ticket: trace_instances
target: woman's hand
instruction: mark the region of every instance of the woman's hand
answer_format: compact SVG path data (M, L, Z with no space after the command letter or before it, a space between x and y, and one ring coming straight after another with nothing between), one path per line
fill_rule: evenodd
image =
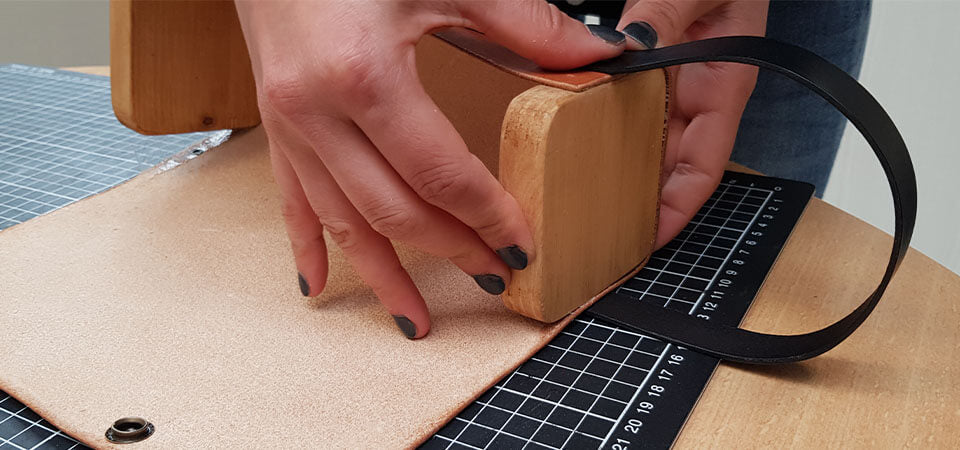
M283 196L283 213L297 264L303 295L316 296L323 290L327 275L327 251L322 233L325 228L364 281L371 287L408 338L420 338L429 332L430 320L424 300L394 252L390 239L404 241L439 257L448 258L490 294L500 294L510 281L510 268L522 270L533 257L532 236L516 201L466 147L460 136L424 91L416 71L414 45L430 30L451 26L470 27L546 68L567 69L618 55L624 48L624 37L609 28L587 28L541 0L463 1L240 1L236 4L253 66L261 115L268 137L275 176Z
M758 69L748 65L709 62L670 68L670 113L662 185L660 220L656 248L662 247L680 232L714 191L719 183L733 147L741 115L755 84ZM764 35L768 2L760 0L719 1L663 0L628 0L618 28L628 36L628 50L639 50L728 35Z

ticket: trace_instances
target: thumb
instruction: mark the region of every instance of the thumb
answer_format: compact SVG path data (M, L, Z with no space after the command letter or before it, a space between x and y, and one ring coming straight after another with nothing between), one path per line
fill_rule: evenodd
M628 1L618 27L627 37L627 49L632 50L640 50L668 46L682 42L685 31L702 16L719 6L721 2L711 1L644 0Z
M459 12L489 38L545 68L558 70L576 68L599 60L611 58L620 54L625 49L626 37L614 29L598 25L586 25L566 15L555 6L542 0L499 0L491 2L465 1L459 3Z

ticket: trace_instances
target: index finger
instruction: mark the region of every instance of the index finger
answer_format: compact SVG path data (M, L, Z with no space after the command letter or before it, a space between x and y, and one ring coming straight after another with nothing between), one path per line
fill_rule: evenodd
M351 113L352 118L402 178L424 200L446 211L474 230L489 247L498 253L507 265L515 269L523 269L533 257L533 238L519 204L501 185L482 162L470 152L458 132L423 89L416 74L411 50L406 63L395 69L397 73L384 79L392 79L390 94L377 96L379 101L367 108L355 108Z

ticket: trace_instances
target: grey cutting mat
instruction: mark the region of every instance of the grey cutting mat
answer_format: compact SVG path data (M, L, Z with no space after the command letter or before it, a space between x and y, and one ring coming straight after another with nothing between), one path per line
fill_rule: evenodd
M179 153L184 154L175 159L189 159L229 137L229 131L161 136L142 136L128 129L118 122L112 111L109 78L37 67L12 64L0 66L0 230L62 207L115 186ZM0 390L0 449L77 449L86 448L6 393Z
M117 121L111 107L109 78L14 64L0 66L0 230L9 227L107 189L129 179L178 152L216 134L202 133L162 136L142 136L128 129Z

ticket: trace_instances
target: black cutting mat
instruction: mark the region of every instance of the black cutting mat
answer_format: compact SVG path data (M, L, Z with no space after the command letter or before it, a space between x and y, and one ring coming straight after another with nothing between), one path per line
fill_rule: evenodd
M717 365L719 360L591 318L589 309L561 332L551 343L477 399L422 446L427 449L521 448L525 449L600 448L623 450L634 448L668 448L679 433ZM651 256L651 260L638 274L617 289L617 293L694 315L700 319L735 325L740 322L813 193L812 185L786 180L727 172L719 187L677 238Z
M87 449L87 447L61 432L53 425L12 397L0 390L0 449Z

